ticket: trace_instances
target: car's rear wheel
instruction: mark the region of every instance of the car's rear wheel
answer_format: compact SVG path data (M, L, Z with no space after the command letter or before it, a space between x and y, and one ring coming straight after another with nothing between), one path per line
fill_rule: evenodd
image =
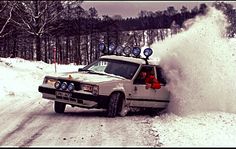
M121 93L119 92L114 92L116 93L112 93L110 97L110 100L108 105L107 114L108 117L115 117L118 113L119 112L121 111L123 99L122 97L123 97Z
M67 104L55 101L54 104L54 111L57 113L64 113L66 105Z

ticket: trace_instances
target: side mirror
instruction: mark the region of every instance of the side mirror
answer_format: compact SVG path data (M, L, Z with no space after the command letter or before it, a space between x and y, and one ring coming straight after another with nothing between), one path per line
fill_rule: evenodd
M78 71L83 71L83 68L79 68Z

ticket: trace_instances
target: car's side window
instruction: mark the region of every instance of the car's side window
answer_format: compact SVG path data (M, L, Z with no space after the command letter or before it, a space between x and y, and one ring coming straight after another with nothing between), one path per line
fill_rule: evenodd
M167 81L166 82L166 77L165 77L163 69L159 66L157 66L156 69L157 78L160 83L164 85L166 85Z
M142 85L143 84L147 84L145 83L146 75L149 74L154 74L154 67L150 66L142 66L142 67L138 74L134 80L133 84L138 84Z

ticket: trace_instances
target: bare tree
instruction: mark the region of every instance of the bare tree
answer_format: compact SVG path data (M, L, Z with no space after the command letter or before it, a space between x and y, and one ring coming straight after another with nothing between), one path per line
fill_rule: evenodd
M36 56L36 60L39 61L42 59L41 56L41 40L42 36L50 30L50 29L49 25L57 20L60 15L66 9L63 9L63 4L67 2L67 1L62 2L58 1L42 1L37 0L33 1L18 1L17 3L16 10L16 14L18 17L11 21L18 25L21 29L25 30L28 34L32 35L35 39Z
M1 17L0 18L2 22L1 21L0 32L0 38L2 38L6 36L6 35L10 33L10 31L6 31L6 27L10 22L10 21L12 18L12 13L16 3L15 2L3 1L2 3L1 1L0 9L0 13Z

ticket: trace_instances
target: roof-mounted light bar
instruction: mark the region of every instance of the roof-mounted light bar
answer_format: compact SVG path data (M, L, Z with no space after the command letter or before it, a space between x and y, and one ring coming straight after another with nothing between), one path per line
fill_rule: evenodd
M108 46L105 45L105 43L100 43L98 46L98 50L104 54L106 55L107 54L114 54L119 56L123 55L128 57L131 56L137 58L141 58L140 53L141 55L141 49L139 47L135 47L131 48L130 46L121 47L123 46L117 46L113 43L112 43ZM153 50L151 48L148 48L144 49L143 53L145 57L144 59L147 61L149 57L153 54Z

